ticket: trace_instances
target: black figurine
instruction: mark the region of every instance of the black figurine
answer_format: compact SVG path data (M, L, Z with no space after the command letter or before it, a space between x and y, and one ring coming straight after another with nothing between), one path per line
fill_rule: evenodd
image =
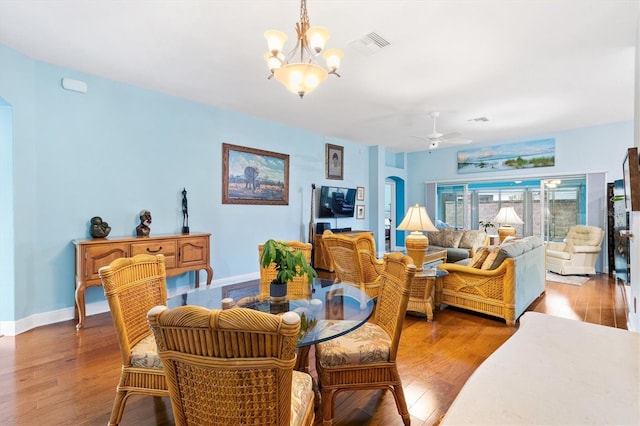
M92 217L90 221L91 225L90 230L90 235L94 238L103 238L107 237L111 229L108 224L108 223L103 221L101 217Z
M189 234L189 226L188 221L189 217L188 212L188 208L187 193L186 188L183 188L182 195L182 206L183 220L182 233L185 234Z

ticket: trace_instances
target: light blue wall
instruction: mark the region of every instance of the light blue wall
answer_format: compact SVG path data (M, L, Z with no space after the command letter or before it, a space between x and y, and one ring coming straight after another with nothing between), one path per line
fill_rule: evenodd
M341 186L366 186L366 220L346 219L331 222L332 226L382 230L384 177L395 175L406 181L406 203L424 203L424 181L506 177L503 173L456 174L456 148L408 154L400 169L384 165L387 154L383 150L308 132L35 61L0 44L0 101L12 112L11 119L0 123L0 153L4 156L13 151L13 186L2 180L0 196L13 198L13 247L6 248L6 228L12 214L1 213L2 250L12 249L13 256L0 256L0 321L12 321L43 313L74 307L74 255L72 239L88 237L88 221L94 215L102 216L112 227L111 237L133 235L140 209L149 208L153 215L152 234L178 233L181 226L180 190L188 189L191 231L212 233L212 263L215 281L258 272L257 245L268 238L307 240L311 183L336 185L325 179L325 142L344 146L345 171ZM222 148L223 142L282 153L290 154L290 190L288 206L225 205L221 204ZM610 170L609 181L620 177L623 149L633 145L633 124L629 122L496 142L492 144L556 137L557 166L539 170L549 174ZM83 94L63 90L60 83L63 76L87 82L89 93ZM104 300L100 286L87 290L87 303ZM192 274L169 279L169 287L190 284Z
M410 203L425 203L425 182L444 181L454 181L463 182L480 179L484 180L539 175L550 175L595 172L608 172L607 181L618 179L622 177L622 162L627 148L633 146L634 121L623 122L564 131L553 133L546 133L513 139L484 143L477 146L487 146L552 138L556 139L556 153L555 166L550 167L504 172L488 172L457 174L457 151L464 149L464 146L411 153L407 154L408 174L407 196Z
M1 304L0 321L17 320L31 315L74 307L74 238L88 238L88 221L98 214L112 226L111 237L134 235L140 209L147 208L153 214L152 235L178 233L181 228L181 191L184 186L188 190L191 231L211 233L214 280L258 272L257 245L269 238L307 240L311 185L336 184L325 179L325 142L343 145L345 166L343 186L353 187L366 185L368 177L367 147L344 140L327 140L324 136L250 117L35 61L0 45L0 96L13 110L13 135L14 261L0 256L0 269L14 265L16 279L10 282L4 274L0 275L3 296L15 290L14 312L4 299ZM222 147L223 142L291 155L289 206L222 205L221 201ZM63 90L60 82L63 76L87 82L88 92L84 94ZM338 226L369 229L369 220L339 219ZM104 300L101 287L93 287L87 290L87 303ZM193 274L169 279L169 286L186 285L193 280ZM7 152L3 135L3 154ZM292 96L290 102L301 102Z

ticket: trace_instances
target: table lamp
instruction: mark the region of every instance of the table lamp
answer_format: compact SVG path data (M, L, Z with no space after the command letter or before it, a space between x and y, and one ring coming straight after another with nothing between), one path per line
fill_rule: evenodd
M501 244L507 236L515 236L516 232L515 228L510 225L520 225L524 223L520 218L515 211L513 207L502 207L496 216L493 220L493 222L498 223L502 225L498 229L499 240Z
M423 262L429 243L428 237L422 231L439 231L433 224L426 211L425 207L417 205L409 207L409 208L404 218L397 228L399 230L412 231L405 239L405 245L409 256L412 258L417 271L421 271Z

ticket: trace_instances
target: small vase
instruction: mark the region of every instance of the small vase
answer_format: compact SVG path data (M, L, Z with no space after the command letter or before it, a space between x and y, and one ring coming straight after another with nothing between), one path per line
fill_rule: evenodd
M287 286L288 285L274 282L270 282L270 296L271 300L275 302L282 301L286 301L287 290Z

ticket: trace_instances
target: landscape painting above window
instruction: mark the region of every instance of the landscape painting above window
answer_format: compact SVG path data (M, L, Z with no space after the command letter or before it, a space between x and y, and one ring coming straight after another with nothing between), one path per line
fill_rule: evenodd
M540 140L507 144L463 150L457 152L458 173L471 173L487 171L500 171L541 167L550 167L555 165L555 139Z

